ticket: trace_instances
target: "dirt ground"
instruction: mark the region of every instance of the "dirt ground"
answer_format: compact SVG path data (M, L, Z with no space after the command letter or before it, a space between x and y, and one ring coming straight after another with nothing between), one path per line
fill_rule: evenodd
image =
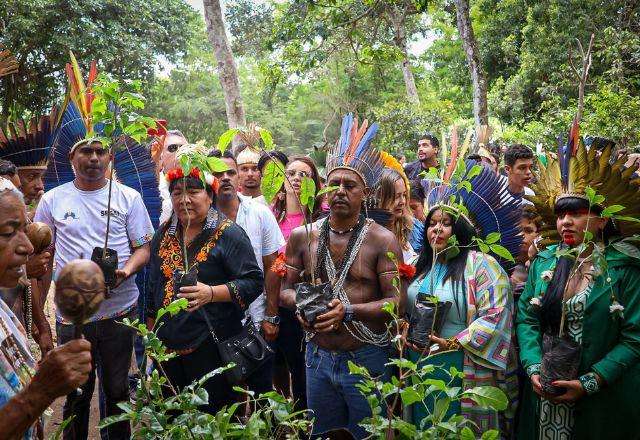
M59 398L52 404L51 408L53 412L52 416L47 419L45 423L45 438L48 438L56 432L62 421L62 409L64 404L65 398ZM97 426L100 419L98 401L98 382L96 379L96 384L94 394L92 398L89 427L89 440L99 440L100 436ZM57 343L55 320L55 306L53 303L53 285L51 290L50 290L45 308L45 313L50 324L52 331L55 346ZM39 360L39 352L37 356Z

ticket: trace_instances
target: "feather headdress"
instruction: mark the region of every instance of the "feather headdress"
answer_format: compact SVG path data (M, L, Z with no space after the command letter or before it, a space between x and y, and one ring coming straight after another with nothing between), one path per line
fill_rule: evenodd
M540 171L538 181L531 187L535 195L525 197L532 202L545 223L545 236L552 237L556 234L556 222L555 205L558 200L571 197L589 200L586 193L589 186L597 193L605 197L602 208L615 205L620 205L626 207L616 215L640 218L639 188L640 182L632 179L635 168L624 168L626 158L622 157L611 164L613 152L613 143L604 143L601 151L593 146L587 151L579 135L579 127L575 122L571 128L569 140L565 146L560 141L558 159L547 153L547 166L540 162ZM640 233L640 223L618 219L621 232L626 235Z
M36 117L27 122L21 119L8 123L4 129L0 126L0 158L11 161L18 169L46 169L49 158L50 150L60 119L60 113L55 106L48 115Z
M457 136L454 129L451 142L450 161L442 173L440 181L424 181L423 186L427 194L426 203L428 213L438 209L443 209L449 212L454 212L475 230L478 237L485 239L490 233L500 233L499 243L510 252L512 256L518 254L522 239L520 225L521 210L519 201L513 198L508 198L509 202L501 204L501 197L506 189L494 171L488 166L472 160L464 161L460 155L461 151L466 151L468 135L462 148L458 148Z
M353 114L348 114L342 119L341 134L340 138L328 154L327 161L327 176L337 169L347 169L356 172L363 181L367 188L374 188L379 179L383 167L380 152L372 145L372 141L378 130L378 123L373 123L370 127L367 119L359 126L357 117L354 118Z

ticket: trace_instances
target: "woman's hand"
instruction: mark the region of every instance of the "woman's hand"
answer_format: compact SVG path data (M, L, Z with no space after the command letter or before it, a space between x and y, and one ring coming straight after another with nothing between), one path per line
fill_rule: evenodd
M566 389L565 393L559 396L549 398L555 403L567 403L574 402L580 399L586 395L586 391L584 389L580 380L576 380L566 381L559 380L552 382L553 386L564 388Z
M542 388L540 376L539 374L533 374L530 378L534 392L544 399L551 401L555 401L556 397L553 396L546 393Z
M424 356L428 351L428 347L423 349L420 348L407 340L407 336L409 328L409 323L405 319L401 325L401 342L403 346L412 350L418 353L422 353Z
M188 300L188 306L187 311L191 312L195 311L204 305L212 301L213 293L212 287L198 281L195 286L185 286L180 288L179 298L184 298Z

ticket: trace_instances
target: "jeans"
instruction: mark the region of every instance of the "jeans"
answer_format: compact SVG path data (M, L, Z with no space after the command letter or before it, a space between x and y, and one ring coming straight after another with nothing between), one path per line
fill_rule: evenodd
M389 358L389 348L367 345L353 351L329 351L321 348L310 341L307 345L306 357L307 403L315 419L312 435L316 435L339 429L345 428L357 439L364 439L369 434L358 424L365 418L371 416L371 410L365 396L355 387L362 379L361 375L349 374L348 361L367 368L372 377L378 377L386 373L385 365Z
M81 388L83 393L78 397L75 392L68 395L63 410L64 420L75 414L73 421L64 429L64 440L87 439L91 400L95 388L96 368L99 364L98 372L101 386L104 393L105 411L107 417L123 412L117 407L118 403L129 400L128 374L132 353L134 330L119 323L125 317L119 317L87 323L83 326L82 333L85 339L91 343L91 353L93 361L93 368L86 383ZM130 427L128 422L122 422L110 426L102 430L109 440L130 439ZM61 345L74 339L74 325L68 325L57 323L58 340ZM131 319L136 313L132 312L128 315Z

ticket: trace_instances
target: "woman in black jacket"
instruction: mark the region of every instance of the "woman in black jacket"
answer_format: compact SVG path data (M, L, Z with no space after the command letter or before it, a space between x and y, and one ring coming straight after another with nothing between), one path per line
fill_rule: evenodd
M156 233L151 244L150 279L147 291L148 299L148 325L156 324L156 334L169 349L178 355L162 365L162 369L173 386L182 389L211 371L223 365L209 328L210 323L218 339L222 341L241 332L245 308L263 291L263 274L256 262L249 238L240 227L223 216L214 206L216 180L205 172L205 185L197 169L184 178L179 168L168 173L169 187L173 208L173 215ZM213 414L235 400L231 386L222 375L215 375L203 385L209 394L209 402L205 410ZM183 243L186 247L189 270L197 270L197 285L179 288L179 292L174 289L174 273L184 270ZM153 323L158 309L179 298L187 298L189 307L174 316L165 314L158 323Z

